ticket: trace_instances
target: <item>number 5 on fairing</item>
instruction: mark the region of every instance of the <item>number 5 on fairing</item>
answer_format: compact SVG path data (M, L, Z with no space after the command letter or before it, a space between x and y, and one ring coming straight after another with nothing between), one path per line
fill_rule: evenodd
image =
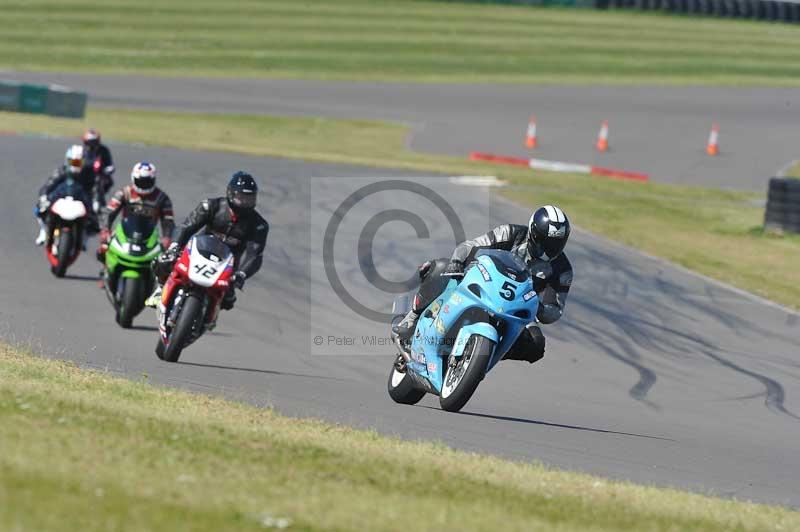
M515 297L515 292L516 286L511 284L510 282L506 281L502 286L499 292L500 296L504 299L508 301L513 301Z

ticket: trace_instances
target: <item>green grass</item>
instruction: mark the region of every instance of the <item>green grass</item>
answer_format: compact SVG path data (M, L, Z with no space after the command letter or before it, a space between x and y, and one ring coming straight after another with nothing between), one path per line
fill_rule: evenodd
M800 178L800 162L798 162L798 163L789 168L785 173L786 178L787 177L796 178Z
M174 390L155 389L144 382L133 382L74 367L67 363L31 357L0 344L0 529L7 531L208 530L260 530L285 526L293 530L490 530L502 523L503 530L608 531L632 530L729 531L800 529L800 514L783 508L717 499L675 490L646 487L451 450L439 444L407 442L312 420L292 420L267 410Z
M289 157L310 160L391 167L456 174L493 174L509 181L511 185L502 192L519 203L534 206L548 202L557 203L568 212L574 224L796 309L800 308L800 236L762 234L764 194L647 183L621 182L604 178L542 172L477 163L450 157L414 153L406 148L407 127L379 122L334 119L177 113L91 108L85 121L6 113L0 113L0 130L77 136L90 124L101 129L107 138L123 141L194 149Z
M646 13L394 0L302 0L107 0L98 3L85 0L2 0L3 30L0 34L0 68L27 70L77 71L131 74L280 77L359 80L466 81L500 82L733 84L800 85L800 27L751 21L683 17Z

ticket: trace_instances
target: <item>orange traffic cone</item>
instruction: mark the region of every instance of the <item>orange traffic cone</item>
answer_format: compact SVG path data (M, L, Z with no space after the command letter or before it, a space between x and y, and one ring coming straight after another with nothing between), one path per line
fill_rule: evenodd
M537 146L536 120L535 116L531 116L528 125L525 140L525 144L527 148L532 149L536 148Z
M707 154L711 156L716 156L719 152L719 125L713 122L706 149Z
M605 152L609 149L609 144L608 140L609 132L608 120L603 120L596 144L596 149L601 152Z

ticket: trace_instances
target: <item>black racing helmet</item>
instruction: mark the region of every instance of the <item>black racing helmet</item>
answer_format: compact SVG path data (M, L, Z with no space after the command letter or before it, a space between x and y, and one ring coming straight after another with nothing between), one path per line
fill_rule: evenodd
M84 134L82 138L83 144L89 148L93 150L99 146L101 141L101 136L99 131L93 128L89 128Z
M557 257L563 251L570 234L570 223L563 211L559 207L552 205L547 205L535 210L529 221L529 229L527 245L529 256L534 259L549 261Z
M237 171L232 176L227 186L226 197L230 208L237 214L246 214L255 210L258 189L257 185L251 174L243 171Z

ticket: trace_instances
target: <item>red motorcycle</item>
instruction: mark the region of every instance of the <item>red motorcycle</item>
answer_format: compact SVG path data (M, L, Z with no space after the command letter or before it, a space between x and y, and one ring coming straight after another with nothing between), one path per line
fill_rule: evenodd
M185 248L164 285L160 302L157 308L160 336L155 352L160 359L170 362L177 362L183 349L195 341L207 330L208 326L215 323L222 299L231 285L234 272L234 256L229 247L212 235L198 235L193 237Z

